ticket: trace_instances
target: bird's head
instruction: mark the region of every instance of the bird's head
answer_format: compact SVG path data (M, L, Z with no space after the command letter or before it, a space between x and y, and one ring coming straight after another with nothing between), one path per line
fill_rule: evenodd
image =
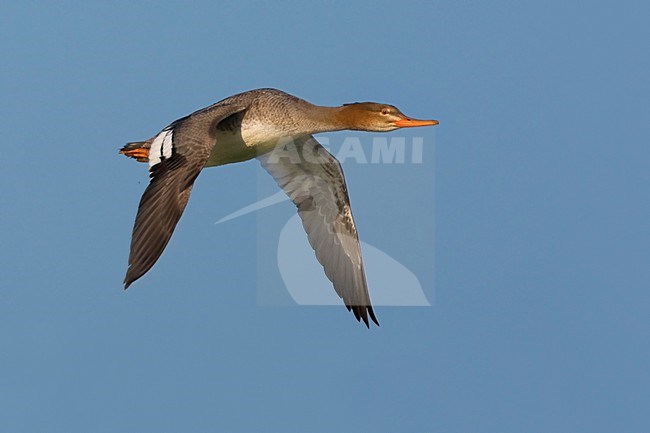
M369 102L357 102L359 103L344 104L341 108L341 117L349 125L349 129L376 132L386 132L408 127L429 126L433 126L439 123L437 120L421 120L408 117L395 107L391 105Z

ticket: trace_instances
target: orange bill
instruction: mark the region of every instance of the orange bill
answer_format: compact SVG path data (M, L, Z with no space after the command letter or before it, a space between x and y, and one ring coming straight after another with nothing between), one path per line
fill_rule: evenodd
M405 118L394 122L394 125L398 127L411 127L430 126L434 126L440 123L436 120L424 120Z

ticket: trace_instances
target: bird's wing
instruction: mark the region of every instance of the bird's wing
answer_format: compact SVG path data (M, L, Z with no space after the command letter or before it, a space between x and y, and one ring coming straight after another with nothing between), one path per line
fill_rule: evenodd
M228 117L243 111L246 107L234 105L221 105L213 108L209 111L198 112L174 122L152 139L149 152L150 174L150 182L141 198L132 234L128 267L124 281L125 290L133 282L146 273L155 263L163 252L186 205L194 182L206 162L215 143L217 124Z
M364 270L356 228L350 208L349 199L343 173L338 161L310 135L295 138L291 141L278 146L271 152L258 156L262 166L268 171L297 207L310 243L329 280L333 283L335 291L343 300L348 310L352 310L358 321L362 320L369 327L368 317L378 325L370 300Z

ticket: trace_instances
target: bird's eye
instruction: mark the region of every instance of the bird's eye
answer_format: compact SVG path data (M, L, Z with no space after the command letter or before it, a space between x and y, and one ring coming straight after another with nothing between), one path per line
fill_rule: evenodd
M387 115L390 114L390 109L388 108L384 108L381 110L381 114L383 115Z

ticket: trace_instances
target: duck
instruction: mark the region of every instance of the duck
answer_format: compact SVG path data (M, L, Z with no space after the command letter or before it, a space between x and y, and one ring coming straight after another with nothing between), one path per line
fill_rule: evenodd
M148 140L127 143L118 153L149 165L149 183L140 200L131 237L127 269L123 284L126 289L150 270L164 251L185 208L195 181L202 169L256 159L295 205L310 244L328 279L348 310L369 328L369 319L378 326L378 321L372 307L359 244L359 239L351 208L346 182L339 161L314 138L313 134L345 130L376 132L386 132L406 128L438 125L438 120L422 120L408 117L393 105L371 102L356 102L333 107L316 105L277 89L263 88L236 94L174 121Z

